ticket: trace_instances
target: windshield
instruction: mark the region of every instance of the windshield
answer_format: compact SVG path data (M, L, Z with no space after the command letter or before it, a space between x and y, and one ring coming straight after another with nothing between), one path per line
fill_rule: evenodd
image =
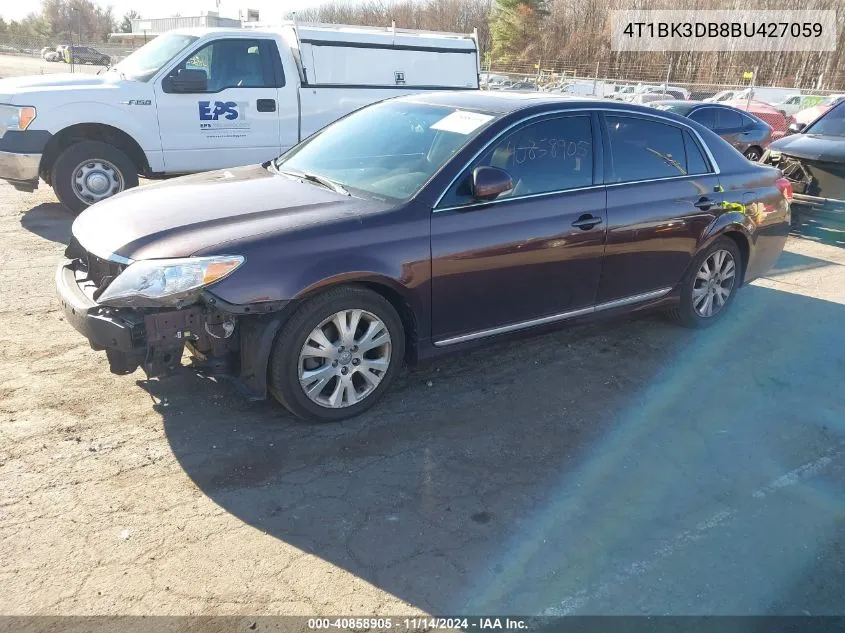
M279 158L274 165L279 171L317 176L330 180L348 190L391 199L404 200L413 196L433 174L495 118L491 115L441 106L397 101L388 101L362 109L334 123Z
M832 108L804 131L805 133L810 134L830 136L845 136L845 103L841 103L836 107Z
M114 70L121 72L126 78L142 81L148 81L159 70L199 37L183 34L167 33L161 35L131 54L114 67Z

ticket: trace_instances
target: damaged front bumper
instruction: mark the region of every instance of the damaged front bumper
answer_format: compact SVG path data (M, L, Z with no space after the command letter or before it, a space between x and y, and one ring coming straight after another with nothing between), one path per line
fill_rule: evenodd
M845 164L797 158L775 150L767 150L761 160L761 163L777 167L792 184L794 195L792 206L794 211L811 212L822 215L829 215L839 220L845 220Z
M235 378L251 398L260 399L266 397L266 379L267 363L275 334L280 326L283 306L273 305L273 311L245 316L242 307L229 305L207 293L199 303L178 309L158 308L142 309L109 307L97 303L93 296L98 287L90 277L87 268L81 261L68 259L61 262L56 271L56 287L66 320L89 341L92 349L106 352L112 373L123 375L142 368L148 378L164 376L179 368L186 346L193 357L192 367L210 374Z

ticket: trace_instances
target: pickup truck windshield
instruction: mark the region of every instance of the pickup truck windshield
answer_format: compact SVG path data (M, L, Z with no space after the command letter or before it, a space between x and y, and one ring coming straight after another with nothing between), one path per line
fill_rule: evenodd
M494 119L493 115L433 105L395 101L377 104L358 111L334 123L279 158L274 164L275 169L295 175L307 174L332 181L350 191L400 200L411 198L432 175Z
M128 56L112 69L123 74L126 78L146 82L160 69L199 37L174 33L166 33L157 37L153 40Z

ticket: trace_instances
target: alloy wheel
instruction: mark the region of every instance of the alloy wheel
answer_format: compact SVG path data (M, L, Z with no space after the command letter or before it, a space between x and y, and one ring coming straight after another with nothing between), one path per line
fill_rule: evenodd
M713 252L706 258L697 272L694 282L692 293L692 300L695 311L700 317L709 318L714 316L723 309L734 289L736 273L736 264L733 256L729 251L721 249Z
M384 322L373 313L359 309L351 309L337 312L315 327L307 337L300 353L298 365L300 385L309 399L320 406L330 408L341 408L350 406L362 401L373 393L386 374L390 365L392 347L390 333Z
M88 206L122 191L125 185L122 174L111 162L101 159L93 159L79 164L73 171L73 189L77 197Z

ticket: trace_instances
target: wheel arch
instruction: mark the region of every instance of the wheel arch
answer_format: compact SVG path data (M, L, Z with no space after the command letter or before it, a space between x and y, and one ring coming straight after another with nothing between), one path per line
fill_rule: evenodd
M729 214L718 218L716 223L712 225L699 245L697 253L708 247L717 239L723 236L734 241L740 252L743 275L741 280L743 284L748 267L751 252L752 236L751 229L746 225L752 221L743 214Z
M118 148L126 154L135 166L139 174L149 173L150 169L146 154L136 139L126 132L113 126L103 123L78 123L66 127L53 135L43 151L38 174L51 186L52 170L56 160L63 151L75 143L88 140L103 142Z
M321 293L338 287L354 285L366 288L378 294L388 301L397 312L403 325L405 337L405 361L411 363L416 361L417 344L419 331L419 326L409 290L404 286L393 279L384 275L375 273L352 273L334 276L313 284L299 292L294 300L298 305Z
M270 367L269 362L271 350L284 324L303 303L329 290L345 286L357 286L366 288L379 295L389 302L397 312L405 330L405 356L403 360L407 363L415 363L417 359L418 325L414 310L403 287L389 277L373 274L345 275L323 280L310 286L299 293L278 312L260 316L256 315L255 332L250 337L249 353L252 362L247 362L242 352L242 368L241 377L254 399L266 399Z

